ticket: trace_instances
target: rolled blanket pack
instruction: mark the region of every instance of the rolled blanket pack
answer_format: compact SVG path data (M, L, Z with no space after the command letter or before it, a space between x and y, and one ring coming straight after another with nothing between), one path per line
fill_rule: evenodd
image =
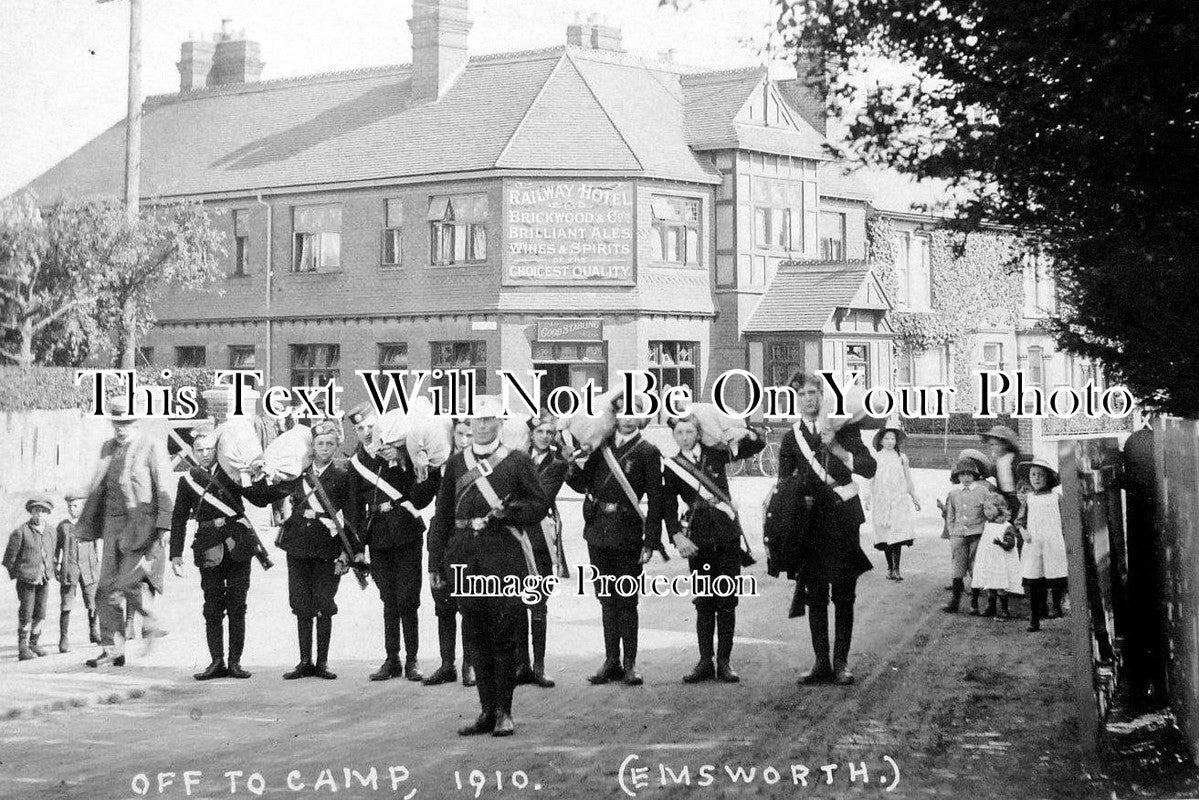
M216 448L217 460L222 469L233 479L245 487L250 484L249 468L252 463L262 458L264 451L251 417L233 417L216 428L217 443Z
M264 472L271 483L298 478L312 463L313 456L311 428L299 425L276 437L262 452L261 459Z
M745 420L731 417L720 411L713 403L695 403L690 406L691 415L699 425L701 443L706 446L730 449L735 456L737 451L737 443L749 432Z
M504 419L500 434L501 444L511 450L527 451L530 443L530 431L528 424L530 417L526 415L514 414Z
M821 407L821 414L817 423L818 427L826 428L836 432L847 426L855 426L859 429L880 429L886 425L886 418L877 419L867 414L865 402L866 392L861 386L855 384L841 390L844 397L844 410L851 416L836 418L829 416L837 410L837 396L830 386L826 385Z

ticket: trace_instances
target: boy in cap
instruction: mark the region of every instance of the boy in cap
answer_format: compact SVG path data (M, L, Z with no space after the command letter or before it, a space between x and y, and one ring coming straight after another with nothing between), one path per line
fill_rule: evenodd
M38 643L45 610L47 593L54 570L55 535L43 522L43 517L53 511L52 501L43 495L37 495L27 501L25 508L30 518L11 533L3 559L3 564L16 586L19 606L18 613L18 660L28 660L48 654Z
M64 653L69 652L69 621L77 590L82 594L84 606L88 616L90 642L100 644L100 636L96 606L96 594L100 565L98 549L94 541L81 541L76 535L76 524L80 516L85 498L84 492L74 491L66 495L67 517L58 524L55 551L55 575L60 584L60 629L59 652Z
M539 575L530 537L541 536L540 524L551 504L538 477L536 468L528 453L507 448L500 440L502 403L496 395L475 398L476 409L472 419L473 441L470 447L451 456L445 466L428 540L430 586L435 589L447 585L459 598L467 644L476 672L481 713L474 723L459 730L460 735L510 736L515 730L511 715L518 645L519 615L524 614L521 597L502 594L465 595L457 582L457 567L466 578L520 578Z
M943 609L947 613L958 613L964 588L964 579L971 571L978 545L986 523L984 506L991 489L984 481L990 470L990 460L977 449L969 448L961 452L951 474L951 482L960 486L951 491L946 502L946 527L950 538L953 569L952 599ZM978 592L972 592L972 609L978 611Z
M583 496L584 538L587 542L590 561L601 576L639 578L654 551L662 546L664 492L662 478L661 455L657 447L642 438L640 432L648 423L643 404L637 401L633 415L617 415L616 428L610 437L580 465L578 461L572 463L565 482ZM606 658L597 673L587 678L593 685L619 681L631 686L642 685L643 679L636 667L639 627L638 594L626 597L614 592L602 592L599 597ZM639 503L643 496L647 502L647 510L643 515Z
M374 682L403 677L417 682L425 680L418 663L419 637L418 613L422 584L422 561L425 524L418 511L428 506L436 496L440 483L441 469L431 467L422 481L402 445L382 444L372 456L366 446L375 434L374 425L376 417L373 407L363 402L346 413L360 440L349 464L348 483L356 517L363 519L363 543L369 548L371 571L383 604L385 658L379 669L368 677ZM400 660L401 637L406 650L404 662Z

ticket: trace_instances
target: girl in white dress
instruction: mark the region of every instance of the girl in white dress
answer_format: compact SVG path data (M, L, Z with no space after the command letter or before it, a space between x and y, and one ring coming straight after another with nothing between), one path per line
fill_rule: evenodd
M1030 632L1040 631L1040 619L1062 617L1061 600L1067 585L1067 560L1062 526L1061 495L1054 490L1060 482L1058 474L1044 459L1037 458L1020 466L1021 476L1027 474L1032 491L1025 496L1020 526L1025 544L1021 557L1022 574L1030 596ZM1049 612L1047 605L1047 592L1053 592L1053 613Z
M912 510L920 511L920 505L911 476L908 458L899 449L906 434L897 427L888 426L878 431L873 439L876 452L877 470L871 482L865 509L871 513L876 549L882 550L887 558L888 579L902 581L900 562L902 547L912 545L914 536Z
M972 588L988 592L988 605L980 616L1010 619L1008 596L1012 594L1023 595L1021 564L1016 548L1016 534L1010 522L1010 512L1005 499L999 493L992 493L984 503L984 514L986 521L974 563L972 575ZM980 615L976 607L970 615Z

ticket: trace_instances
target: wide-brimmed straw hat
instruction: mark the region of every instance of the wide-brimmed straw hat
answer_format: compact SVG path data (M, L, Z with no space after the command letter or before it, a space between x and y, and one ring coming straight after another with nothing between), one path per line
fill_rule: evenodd
M1018 437L1017 433L1008 427L1003 425L995 425L990 430L985 433L980 434L980 438L984 440L995 439L1005 442L1013 448L1018 448Z
M1022 478L1027 480L1029 475L1030 469L1035 466L1044 469L1048 474L1049 479L1048 488L1052 489L1060 484L1060 476L1056 468L1051 465L1044 457L1036 457L1029 461L1023 462L1017 465L1017 474Z

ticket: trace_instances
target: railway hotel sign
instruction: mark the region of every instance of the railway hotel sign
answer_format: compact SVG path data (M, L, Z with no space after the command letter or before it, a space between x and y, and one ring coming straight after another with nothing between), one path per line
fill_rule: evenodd
M634 234L632 185L627 182L534 180L505 182L505 208L506 242L503 282L512 285L633 285Z

